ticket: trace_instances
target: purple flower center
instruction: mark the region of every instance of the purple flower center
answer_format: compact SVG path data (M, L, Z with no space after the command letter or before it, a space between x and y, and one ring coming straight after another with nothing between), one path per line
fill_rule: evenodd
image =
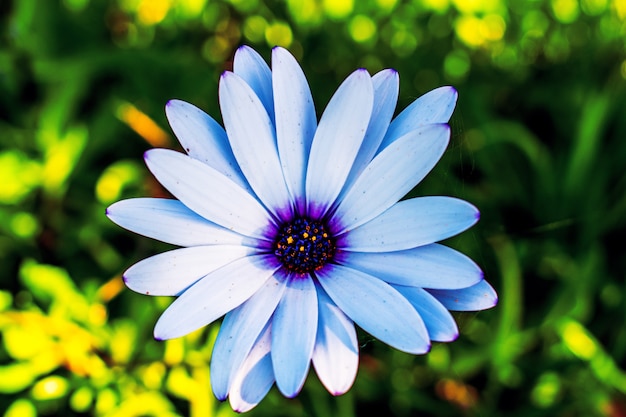
M284 267L291 271L300 274L305 274L319 269L332 260L335 253L335 243L326 226L322 222L305 218L298 218L288 222L284 223L277 234L275 241L275 254Z

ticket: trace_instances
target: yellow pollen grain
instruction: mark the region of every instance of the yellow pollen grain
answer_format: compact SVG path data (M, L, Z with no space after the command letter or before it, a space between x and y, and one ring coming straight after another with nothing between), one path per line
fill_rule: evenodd
M290 235L287 239L287 243L290 244L292 244L294 241L293 237L291 236Z
M312 236L311 239L312 241L316 241L316 236Z
M305 239L309 237L309 234L306 232L304 232L302 236L304 237L302 238L306 238Z
M323 233L322 237L323 236L325 238L329 237L328 236L327 233Z
M300 246L299 249L300 252L304 252L305 248L304 246Z

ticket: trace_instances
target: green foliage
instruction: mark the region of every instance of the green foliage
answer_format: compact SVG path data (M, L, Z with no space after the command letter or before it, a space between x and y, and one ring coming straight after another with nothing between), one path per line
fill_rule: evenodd
M228 416L234 413L211 395L208 367L217 325L177 340L156 343L151 328L170 299L145 297L124 289L120 273L134 262L165 249L163 245L121 230L105 219L104 208L113 201L131 196L166 195L141 164L142 152L153 146L176 147L162 109L168 98L180 98L196 104L218 119L217 82L239 44L250 44L268 58L271 45L285 45L298 57L310 81L319 113L341 80L355 68L396 67L401 77L400 109L428 90L447 83L456 86L461 96L452 122L453 141L442 161L414 193L453 195L472 201L483 212L480 225L447 243L475 258L500 294L500 305L489 311L456 315L462 334L454 344L436 344L431 353L420 358L397 352L363 334L361 368L353 390L341 397L331 397L311 373L302 395L290 401L273 390L250 416L350 416L371 414L402 416L622 416L626 411L626 259L622 253L626 236L626 59L626 3L621 0L369 0L11 0L0 2L0 269L0 407L5 417L58 415L133 416Z

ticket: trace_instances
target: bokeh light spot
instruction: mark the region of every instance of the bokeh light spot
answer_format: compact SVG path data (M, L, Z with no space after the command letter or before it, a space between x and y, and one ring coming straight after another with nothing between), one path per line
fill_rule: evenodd
M591 16L596 16L602 14L606 9L608 5L608 0L581 0L581 7L584 13Z
M326 15L331 18L339 20L343 19L353 12L354 4L354 0L323 0L323 7Z
M391 11L397 5L398 1L399 0L376 0L376 3L379 8L379 9L383 10L387 12Z
M462 42L471 47L478 47L484 42L484 38L481 32L481 20L475 16L471 15L461 15L455 22L455 30L457 35Z
M352 37L357 43L366 42L372 39L376 33L376 25L369 17L362 15L356 15L351 21L349 26L349 30Z
M268 23L262 16L251 16L245 20L243 27L243 35L248 39L253 42L261 42L264 38Z
M436 11L434 12L440 13L444 13L448 9L450 5L450 1L448 0L423 0L422 2L422 6L429 10Z
M554 404L561 389L561 382L558 375L551 372L549 372L542 374L531 393L531 397L534 404L541 408L548 408Z
M396 55L400 57L404 57L408 56L414 52L417 46L418 42L414 32L406 30L399 30L394 32L392 38L391 36L390 45Z
M137 16L139 23L148 26L154 25L160 23L167 15L171 7L171 0L142 0L137 9Z
M165 147L170 143L169 135L155 122L146 114L130 103L124 102L119 104L116 110L117 117L126 124L147 142L154 147Z
M597 347L595 342L588 334L585 328L577 322L571 321L567 321L561 328L563 340L568 348L577 356L583 359L589 360L593 358L597 351Z
M579 8L577 0L552 0L551 5L554 15L561 23L571 23L575 21L578 17L579 13Z
M10 227L13 233L17 236L23 238L30 238L34 236L37 232L39 228L39 225L36 217L30 213L26 212L18 212L13 215L10 222Z
M468 73L470 69L470 60L468 54L461 50L456 50L449 53L446 57L444 61L444 72L446 76L453 80L458 80L464 78Z
M460 12L464 14L481 13L492 12L502 7L501 0L453 0L454 5Z
M39 184L42 178L42 170L40 165L36 162L28 160L21 152L9 150L5 152L0 153L0 178L4 179L0 183L0 203L9 204L19 203L33 188Z
M178 0L177 5L179 10L181 14L184 18L194 18L200 15L205 8L208 0Z
M56 375L51 375L39 381L33 386L31 391L33 399L41 401L42 400L49 400L62 397L68 392L69 385L66 379Z
M266 29L265 34L266 42L271 46L276 46L289 47L293 40L293 36L292 31L289 25L283 22L278 21L269 25Z
M93 391L87 386L82 386L75 390L73 394L70 397L69 402L71 409L79 413L82 413L87 411L91 408L94 397Z
M24 399L18 399L10 405L5 412L4 417L37 417L37 411L34 405L31 401Z
M228 39L225 36L217 35L211 37L204 42L202 50L202 54L204 58L213 63L217 63L224 62L226 58L231 52L232 46Z
M96 196L100 202L107 205L119 199L123 191L127 186L139 183L143 177L143 170L135 161L118 161L104 170L96 184L95 190Z
M496 14L489 14L482 19L480 28L481 34L486 40L491 41L497 41L502 39L504 35L506 28L506 24L504 20L500 15Z
M295 22L299 24L311 24L319 21L322 16L322 10L320 5L314 0L289 0L287 3L288 9Z

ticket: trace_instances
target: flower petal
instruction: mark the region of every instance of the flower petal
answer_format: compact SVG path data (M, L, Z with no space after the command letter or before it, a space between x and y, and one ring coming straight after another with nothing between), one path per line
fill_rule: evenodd
M306 168L311 144L317 125L316 114L310 89L303 71L293 56L285 48L275 47L272 52L272 79L276 113L276 131L278 150L286 182L289 190L301 213L304 213L305 184Z
M316 273L319 282L336 305L359 326L375 337L397 349L408 353L419 354L427 352L430 348L430 343L425 325L419 315L410 303L395 289L381 280L356 270L333 264L328 264Z
M171 296L180 294L204 276L239 258L253 254L256 250L242 246L212 245L214 246L198 246L173 250L150 257L135 264L125 271L123 278L127 286L134 291L148 295L159 296Z
M465 288L482 280L483 274L481 270L470 258L455 250L439 244L431 244L415 248L392 252L364 252L342 251L335 259L344 265L361 271L393 284L403 285L426 288L449 289Z
M433 90L421 96L406 108L392 121L379 149L379 153L391 143L407 133L425 124L442 123L448 122L454 110L458 96L457 90L449 86L445 86Z
M354 182L371 161L378 149L389 126L390 121L393 116L399 93L399 77L397 71L390 69L386 69L379 72L372 77L374 92L373 109L369 124L362 143L345 186L344 191Z
M344 250L370 252L389 252L412 248L432 243L455 235L467 229L477 222L480 214L474 206L462 200L450 197L438 197L421 197L399 202L382 214L369 222L345 233L338 238L337 246Z
M478 311L488 309L494 307L498 301L498 297L492 286L486 280L481 281L467 288L452 290L427 289L427 291L440 301L448 310L455 311Z
M245 235L253 237L264 238L268 227L272 222L267 212L254 197L235 183L214 169L199 161L177 152L164 149L150 149L145 154L146 164L160 183L189 208L204 217L224 227Z
M188 155L205 163L220 172L243 188L250 189L238 166L230 147L226 133L222 127L211 117L203 111L193 105L180 100L170 100L166 106L166 115L173 131Z
M284 293L287 278L278 270L256 293L241 305L227 314L224 319L214 345L211 362L211 383L214 394L220 401L225 399L235 375L250 352L255 342L270 319Z
M323 114L313 140L308 163L306 181L306 195L309 215L315 218L321 218L334 202L344 185L361 145L372 113L373 99L373 87L371 78L365 69L360 69L351 74L342 84L332 98Z
M334 395L340 395L348 391L354 382L358 368L359 358L358 342L354 324L328 296L321 287L317 285L318 295L318 308L319 314L317 335L312 358L313 365L320 380L329 392Z
M119 201L106 208L106 215L116 224L135 233L170 244L181 246L211 245L215 244L256 246L257 240L243 236L209 221L192 211L179 201L171 199L145 198L136 198Z
M224 123L235 157L248 182L259 198L272 213L284 220L292 214L292 204L283 176L281 164L277 153L275 131L271 121L261 102L252 89L236 74L225 72L222 76L219 89L220 104Z
M245 45L238 48L235 53L233 65L233 72L245 80L246 83L250 86L262 103L272 121L274 120L274 105L272 87L272 76L270 68L262 57L253 49Z
M284 396L291 398L298 394L302 387L308 373L316 335L318 315L318 307L315 286L312 279L308 276L292 275L287 284L287 288L274 314L273 320L272 343L272 359L277 386Z
M425 126L408 133L378 154L359 177L340 203L333 217L331 228L339 229L337 233L357 227L379 215L394 204L405 195L430 172L443 154L448 144L450 133L448 125L439 124Z
M242 258L234 261L204 277L192 286L173 302L161 316L155 326L154 335L157 340L164 340L182 336L209 324L240 305L254 294L269 278L278 268L273 255L256 255Z
M229 401L234 411L241 413L248 411L256 406L268 393L274 381L272 362L270 351L271 345L271 325L268 324L258 339L234 378L229 395Z
M422 288L394 285L393 287L401 293L414 307L420 315L424 322L431 340L441 342L449 342L455 340L458 336L458 328L452 316L446 308L434 297Z

